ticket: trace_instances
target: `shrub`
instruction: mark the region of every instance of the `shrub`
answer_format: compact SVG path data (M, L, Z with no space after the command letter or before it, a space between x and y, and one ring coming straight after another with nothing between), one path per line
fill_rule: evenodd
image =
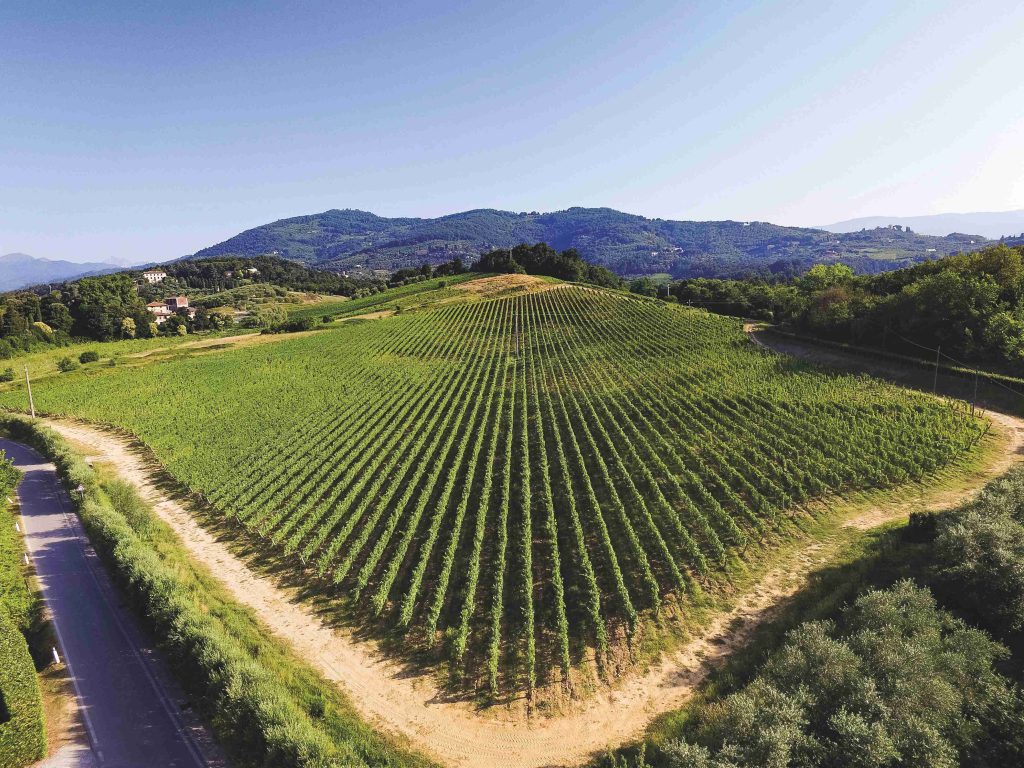
M5 613L15 626L23 632L27 632L32 629L37 616L39 605L24 576L22 568L24 549L20 534L16 530L10 515L6 510L6 497L11 494L19 478L20 474L10 461L6 460L0 450L0 613Z
M13 368L9 367L0 372L0 382L9 382L15 380L15 372Z
M45 741L40 693L36 671L24 634L33 629L38 616L39 605L22 572L23 545L19 534L15 532L10 515L6 513L4 498L13 490L21 475L0 451L0 558L0 768L26 765L42 757L45 751Z
M1003 638L1024 632L1024 471L1018 468L988 485L976 500L941 518L935 543L935 572L942 595L980 624Z
M315 326L315 320L311 317L302 317L274 324L268 328L264 328L262 332L266 334L298 332L312 330Z
M25 638L4 612L0 609L0 766L11 767L26 765L45 756L46 745L41 698L37 675Z
M99 352L92 350L88 350L82 352L79 356L79 363L86 364L91 362L95 362L99 360Z
M59 371L64 373L73 371L79 367L79 365L69 357L64 357L57 361L57 367Z
M33 335L40 340L51 344L54 340L54 330L48 325L40 321L36 321L31 324L31 330Z
M664 763L672 768L743 768L749 766L897 766L1020 765L1024 755L1024 740L1019 732L1024 706L1019 693L993 668L1007 650L937 607L930 593L904 580L890 589L869 591L843 612L839 627L830 622L807 622L789 633L783 646L771 656L757 677L745 688L700 710L691 739L669 743L664 750Z

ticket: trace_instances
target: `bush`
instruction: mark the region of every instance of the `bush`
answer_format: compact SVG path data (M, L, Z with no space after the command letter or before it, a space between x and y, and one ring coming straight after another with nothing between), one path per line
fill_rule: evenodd
M12 517L7 511L6 497L11 494L20 477L20 473L0 450L0 613L5 613L18 629L26 633L32 629L37 618L39 605L24 576L22 568L22 561L24 550L21 534L16 531Z
M987 486L977 499L940 519L935 544L935 554L937 586L943 597L1001 638L1024 633L1024 470L1017 468Z
M82 352L79 356L79 363L85 364L98 361L100 356L98 352L93 350L88 350Z
M830 622L807 622L789 633L783 646L771 656L756 678L745 688L699 711L690 740L671 742L664 748L664 763L672 768L739 768L759 766L896 766L1021 765L1024 758L1024 704L1019 693L993 667L1007 655L1006 649L937 607L930 593L904 580L890 589L869 591L843 612L839 627Z
M15 380L15 372L13 368L9 367L0 372L0 382L9 382Z
M315 326L315 320L311 317L303 317L278 323L262 330L263 334L286 333L306 331L312 330Z
M25 638L4 612L0 610L0 766L12 768L29 764L45 756L46 746L41 696L35 668Z
M79 365L69 357L64 357L57 361L57 368L59 371L64 373L73 371L79 367Z
M48 343L52 343L55 337L53 329L48 325L40 321L37 321L32 323L30 327L33 335L34 336L41 341Z
M0 565L0 768L26 765L42 757L45 752L45 741L40 693L35 667L24 635L33 629L38 618L39 603L26 582L22 569L23 546L20 536L15 530L4 500L17 483L21 473L0 453Z

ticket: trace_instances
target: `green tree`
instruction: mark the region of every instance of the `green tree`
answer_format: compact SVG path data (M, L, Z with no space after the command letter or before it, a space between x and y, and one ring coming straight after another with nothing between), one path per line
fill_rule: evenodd
M1022 705L1018 693L994 668L1007 651L977 630L937 609L932 594L905 580L890 589L867 592L845 611L838 626L830 622L809 622L792 631L753 681L743 689L700 710L692 739L670 743L665 750L666 763L673 768L770 768L846 766L869 768L912 766L919 768L957 768L963 758L974 765L973 755L984 753L990 764L1021 764L1020 738L1006 737L1003 731L1020 723Z
M43 304L42 311L43 321L56 330L65 333L70 333L73 325L73 319L70 311L64 303L56 300L52 300Z
M844 264L834 264L830 265L820 264L814 266L796 281L797 286L806 292L810 293L823 290L839 285L847 285L854 279L853 269Z
M74 284L71 311L74 321L73 330L76 334L100 340L113 340L121 334L123 318L129 317L133 318L146 313L145 306L137 294L131 277L124 273L97 277L85 278Z

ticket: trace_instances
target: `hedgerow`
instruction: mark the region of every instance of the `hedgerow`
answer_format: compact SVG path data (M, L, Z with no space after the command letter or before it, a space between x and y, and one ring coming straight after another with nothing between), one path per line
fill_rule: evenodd
M42 707L38 680L32 658L24 636L4 612L0 610L0 768L16 768L33 762L44 756L46 749Z
M41 697L36 669L25 636L32 630L37 614L37 599L28 586L22 560L24 550L13 516L7 512L7 501L20 478L20 472L0 453L0 768L15 768L34 762L45 754L46 746Z

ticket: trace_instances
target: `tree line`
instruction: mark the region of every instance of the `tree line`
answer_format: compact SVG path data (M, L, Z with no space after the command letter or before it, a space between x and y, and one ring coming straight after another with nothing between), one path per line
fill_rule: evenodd
M623 285L623 281L609 270L585 261L576 249L569 249L559 252L544 242L532 245L520 244L511 249L500 249L491 251L481 256L471 269L480 272L515 273L548 276L568 281L589 283L605 287L618 288Z
M75 339L103 341L218 329L231 324L231 317L203 303L202 297L242 289L260 282L289 290L363 298L391 288L439 277L459 275L468 271L537 274L619 288L623 282L607 269L586 263L574 249L558 252L543 242L535 245L522 244L510 250L493 251L468 268L460 258L440 264L398 270L387 277L353 278L333 272L313 269L270 255L251 258L229 256L176 261L159 267L168 276L154 285L142 280L140 271L128 271L0 294L0 359L7 359L42 345L65 346ZM193 318L186 311L173 314L158 329L145 304L178 294L188 294L196 305Z
M791 329L834 340L907 353L921 352L917 345L934 349L940 345L943 352L965 361L990 364L1013 374L1024 374L1024 248L1001 244L973 253L957 255L895 271L871 275L856 275L846 265L817 265L798 277L783 281L694 279L674 282L667 288L669 296L682 303L703 307L713 312L769 320ZM638 285L640 292L655 292L650 285Z
M387 280L356 280L330 272L315 270L272 256L254 258L226 257L175 262L159 267L168 276L160 283L150 284L142 280L140 271L128 271L0 294L0 359L8 359L38 346L65 346L75 339L106 341L128 338L147 338L157 333L170 334L218 329L231 323L231 317L200 303L192 316L183 311L170 316L158 329L145 304L171 295L186 294L194 299L205 295L238 289L257 283L268 283L288 290L350 296L387 288Z

